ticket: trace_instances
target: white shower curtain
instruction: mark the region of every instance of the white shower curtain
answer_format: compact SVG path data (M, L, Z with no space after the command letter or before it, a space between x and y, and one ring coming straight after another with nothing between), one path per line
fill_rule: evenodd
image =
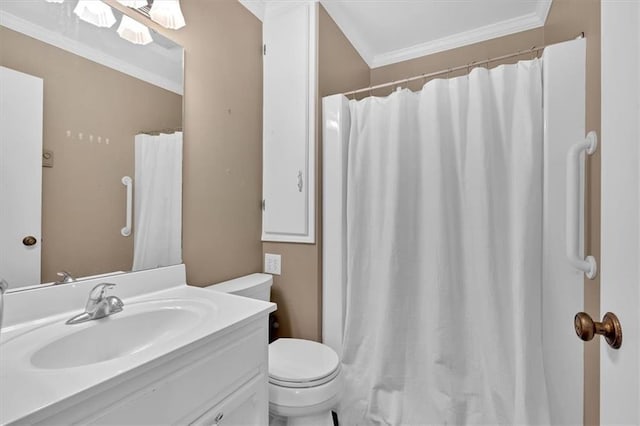
M432 80L417 94L404 89L384 98L371 98L350 102L351 125L348 152L347 205L347 306L343 355L343 370L346 386L339 409L340 422L349 425L372 424L410 425L437 424L545 424L550 422L541 353L541 317L542 175L543 142L541 62L535 59L490 70L477 68L467 77Z
M182 132L156 135L139 134L135 136L134 225L134 250L133 267L134 271L181 263L182 187Z

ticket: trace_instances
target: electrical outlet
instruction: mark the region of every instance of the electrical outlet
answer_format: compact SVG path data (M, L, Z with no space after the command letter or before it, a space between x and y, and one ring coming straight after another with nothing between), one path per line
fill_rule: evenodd
M281 255L277 254L273 254L265 253L265 263L264 267L265 273L268 273L277 275L281 275Z

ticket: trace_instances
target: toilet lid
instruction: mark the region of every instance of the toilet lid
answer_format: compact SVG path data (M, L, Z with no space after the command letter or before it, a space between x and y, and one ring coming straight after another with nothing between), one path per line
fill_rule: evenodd
M319 385L332 379L338 373L339 359L334 350L323 344L312 341L299 339L282 338L275 341L269 345L269 376L272 383L286 386L297 387L301 385Z

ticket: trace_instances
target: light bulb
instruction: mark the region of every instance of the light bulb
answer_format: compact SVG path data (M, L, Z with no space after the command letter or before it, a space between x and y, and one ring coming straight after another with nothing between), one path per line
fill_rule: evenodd
M99 27L105 27L110 28L116 21L111 8L100 0L79 0L73 12L82 20Z
M171 29L178 29L185 26L185 21L180 8L179 0L155 0L152 5L150 12L150 18L164 27Z
M147 0L118 0L118 2L125 6L136 9L143 7L148 5L148 4Z
M153 39L148 28L144 25L136 21L123 14L121 22L116 32L124 39L135 44L144 45L151 43Z

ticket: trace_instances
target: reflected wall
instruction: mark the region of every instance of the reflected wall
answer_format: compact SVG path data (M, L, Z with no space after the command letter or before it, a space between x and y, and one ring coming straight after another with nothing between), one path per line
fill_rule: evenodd
M0 27L0 65L44 79L44 114L43 149L53 151L53 167L43 169L42 202L42 256L41 283L57 280L56 272L66 270L78 277L131 269L133 254L133 236L123 237L120 232L125 220L125 189L121 182L122 176L134 176L134 136L141 131L182 127L182 96L24 35L4 27Z

